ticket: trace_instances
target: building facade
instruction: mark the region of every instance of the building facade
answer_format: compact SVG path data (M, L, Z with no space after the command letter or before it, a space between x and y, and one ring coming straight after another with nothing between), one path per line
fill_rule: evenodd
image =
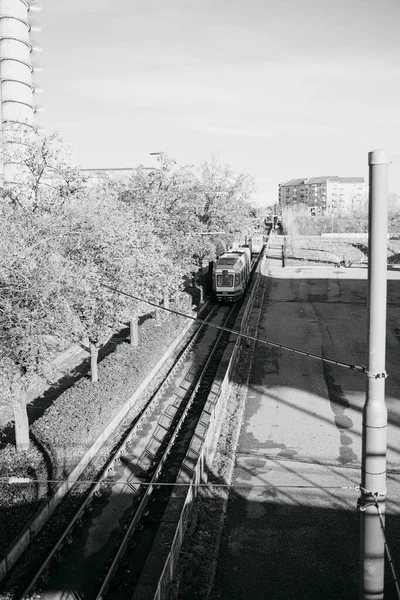
M294 179L284 182L279 185L279 204L282 210L287 207L298 207L303 206L310 210L310 214L339 214L346 216L362 212L365 208L367 204L367 196L366 198L367 187L363 177L352 177L322 176L303 179Z

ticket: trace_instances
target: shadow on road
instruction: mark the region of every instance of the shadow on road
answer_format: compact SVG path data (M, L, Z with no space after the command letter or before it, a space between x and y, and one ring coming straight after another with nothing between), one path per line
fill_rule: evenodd
M248 390L248 402L241 427L241 437L220 548L215 586L210 597L220 600L258 600L263 597L272 600L352 600L359 597L360 516L356 506L360 493L355 488L361 482L361 426L366 380L362 374L324 363L317 369L314 360L257 342ZM359 365L366 363L366 313L367 281L362 279L340 281L335 278L307 279L307 286L299 278L291 279L289 275L284 279L270 277L258 337L336 360ZM387 541L396 567L400 571L400 507L396 495L400 457L400 447L397 442L400 423L400 379L397 366L400 355L400 280L388 280L387 367L389 374L386 390L390 431L388 449L392 463L387 477L389 489L385 528ZM324 464L324 454L310 442L311 431L301 429L308 421L337 440L337 455ZM385 600L399 600L392 574L386 559L385 584ZM304 439L304 448L291 446L287 421L290 410L293 426ZM305 400L308 393L320 403L321 411ZM331 477L341 479L337 486L322 483ZM288 361L292 366L292 373L288 375ZM264 409L259 412L261 395ZM178 600L189 600L183 594Z
M315 484L315 479L299 468L296 455L280 436L278 425L275 438L269 437L263 445L254 437L249 447L254 453L236 468L221 543L214 591L210 598L221 600L338 600L352 600L358 597L359 579L359 515L357 511L358 491ZM268 325L259 329L258 337L269 340L268 319L275 320L280 335L271 341L291 346L294 338L296 347L305 351L313 351L308 336L311 326L318 329L321 341L319 352L326 357L359 364L365 361L366 351L365 343L356 343L355 329L366 332L366 299L367 283L364 279L342 282L335 279L311 279L306 290L297 279L286 279L284 284L287 296L273 298L281 281L272 277L268 279L264 313ZM354 449L357 433L349 416L350 409L361 420L361 407L354 397L362 392L365 381L356 373L350 373L355 378L345 388L339 383L338 366L323 367L314 391L330 410L330 418L315 413L309 407L285 400L274 388L282 385L283 372L279 364L285 350L257 343L255 357L260 370L252 370L249 392L254 394L267 387L271 403L278 403L280 412L289 407L293 410L293 418L301 414L334 431L340 442L334 464L317 463L329 474L339 473L350 489L359 483L360 473L357 467L361 458ZM400 378L395 369L400 352L400 321L396 327L396 316L400 302L400 281L388 281L388 304L391 308L388 321L388 365L393 367L393 375L388 381L391 396L399 401ZM337 356L328 329L334 330L338 319L343 317L343 307L350 311L357 311L357 320L349 319L347 334L355 355ZM386 533L395 563L400 566L400 517L397 499L392 499L386 521ZM80 377L87 376L88 361L83 361L79 372L63 382L62 387L50 391L32 407L31 422L38 418L52 401ZM118 345L127 341L128 328L122 328L100 352L100 361ZM293 332L291 327L285 327L283 306L287 303L295 311L303 328ZM385 587L385 600L397 600L392 574L387 568ZM393 402L389 411L389 422L395 431L400 424L400 411ZM293 356L293 372L306 372L309 358ZM290 388L293 394L310 391L295 373ZM10 503L9 520L15 522L26 508L23 503L14 506ZM324 320L323 307L327 305L338 305L339 312ZM288 484L280 487L274 478L277 469L288 476ZM100 555L94 553L88 560L88 573L96 567ZM246 411L242 427L244 431L255 411L250 406ZM1 586L1 591L13 594L13 587L8 578ZM393 439L388 445L394 456L399 456L400 449ZM72 584L60 575L60 589L71 590ZM275 314L270 313L270 302L277 302L280 306ZM209 482L225 483L210 471ZM83 550L78 548L76 556L83 562ZM394 473L387 479L396 480ZM75 587L74 592L83 592Z

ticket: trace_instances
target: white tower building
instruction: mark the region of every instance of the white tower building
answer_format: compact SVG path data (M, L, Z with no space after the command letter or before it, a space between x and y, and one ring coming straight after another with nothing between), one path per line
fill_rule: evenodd
M40 10L38 3L34 0L0 0L0 87L2 144L5 145L15 129L23 129L23 127L34 127L36 107L34 99L35 89L33 81L33 75L35 68L32 62L32 53L35 49L31 37L31 31L39 30L32 17L32 13ZM3 173L4 181L8 182L12 180L12 166L7 163L7 151L4 155Z

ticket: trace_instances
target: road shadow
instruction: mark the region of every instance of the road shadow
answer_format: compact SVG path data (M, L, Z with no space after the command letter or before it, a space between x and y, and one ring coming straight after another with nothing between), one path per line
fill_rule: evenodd
M215 586L205 597L209 599L277 600L352 599L359 597L360 578L359 573L360 515L357 509L359 491L355 488L361 481L360 454L352 441L360 442L362 404L355 396L365 394L365 376L353 370L345 370L346 378L340 377L344 367L323 363L315 371L315 377L305 378L315 361L310 357L291 353L283 348L260 343L265 340L354 365L365 364L366 344L353 341L355 330L366 333L367 281L359 279L340 282L333 278L310 279L308 287L288 275L284 282L280 278L266 277L266 289L258 336L261 340L256 343L247 396L248 400L241 424L241 435L218 559ZM400 468L400 448L396 442L396 433L400 424L400 411L397 407L400 396L400 384L396 367L400 353L398 330L395 325L397 309L400 305L400 281L388 281L388 305L392 319L388 318L388 368L393 375L387 391L391 399L388 418L392 433L389 445L393 460ZM321 457L308 459L287 440L289 413L291 409L292 429L300 429L307 444L313 432L303 430L304 416L337 439L337 453L327 465ZM215 549L207 547L207 538L217 535L214 524L208 531L204 529L185 546L184 553L198 553L197 563L187 575L187 586L175 596L181 600L192 600L197 568L201 577L207 577L201 566ZM398 476L394 472L388 474L390 495L387 500L386 537L396 565L400 566L398 542L400 535L400 519L398 503L393 491ZM398 599L393 577L386 560L385 599ZM309 394L318 398L323 410L317 411L315 405L297 401L297 396ZM340 335L334 325L347 309L351 312ZM208 469L208 483L227 484ZM291 364L292 375L285 378L283 357ZM329 486L326 482L328 472L342 480ZM208 504L201 518L205 521L214 510ZM243 387L242 376L234 373L233 382ZM335 345L334 329L343 343ZM290 391L288 398L281 392L286 384ZM297 323L287 317L291 312L297 315ZM346 339L349 343L347 353L342 351ZM331 311L324 316L324 308L328 303ZM311 327L316 328L316 339L310 334ZM283 477L277 481L276 472L283 473ZM320 469L320 477L315 477L315 468ZM271 305L275 302L278 308L273 312ZM247 352L249 344L241 345ZM357 320L351 311L357 311ZM264 401L264 411L259 410Z
M90 379L90 356L88 355L78 364L72 369L67 372L55 382L51 383L47 389L39 396L27 404L28 421L30 426L43 416L48 408L66 391L73 386L78 381L82 379ZM104 345L100 347L98 354L98 363L99 365L122 344L130 343L130 327L127 324L115 332L109 340ZM4 427L0 429L0 449L9 444L15 445L15 431L14 422L10 421ZM155 311L149 311L149 312L139 316L138 321L139 328L145 324L148 320L155 319ZM194 291L188 290L188 294L193 298ZM90 348L84 348L88 353Z
M51 404L78 381L83 378L90 379L90 356L88 356L72 369L63 375L57 382L53 383L37 398L27 404L27 413L30 426L43 415ZM99 349L98 358L98 365L108 356L115 351L118 346L124 343L129 343L130 331L129 327L123 327L110 338L110 340ZM15 429L13 420L0 430L0 449L8 444L15 444ZM144 323L149 318L146 314L141 322Z
M241 433L218 561L216 582L210 598L256 600L263 598L274 600L354 599L358 597L360 583L359 570L360 516L356 506L360 491L352 489L361 482L361 433L362 413L365 396L365 376L356 371L327 363L313 369L316 360L305 355L309 353L352 365L366 364L367 306L367 281L359 279L338 281L334 278L307 278L307 286L289 276L267 278L265 298L249 381L246 406L241 426ZM388 280L387 367L389 374L386 389L390 430L388 449L392 461L388 474L388 491L385 532L396 568L400 569L400 514L396 488L400 461L400 447L397 442L400 423L400 380L397 367L400 354L400 332L397 316L400 305L400 280ZM322 449L319 457L313 430L302 429L309 423L337 439L337 454L327 460ZM398 596L387 559L385 565L385 600L396 600ZM343 480L336 486L322 483L330 471ZM291 353L282 347L263 344L261 339L303 351L304 355ZM306 450L299 444L294 447L292 430L297 430ZM320 409L316 408L316 401L307 402L307 394L319 401ZM189 596L181 595L179 600L188 600Z
M315 600L352 599L358 596L359 517L356 506L358 494L353 490L330 490L322 485L310 486L310 480L296 469L296 456L280 437L278 426L275 439L268 439L264 447L252 436L250 449L259 456L252 456L244 468L234 473L234 485L230 491L227 515L222 537L214 592L211 598L226 599ZM360 311L356 327L365 329L367 281L354 280L351 294L342 285L329 279L313 279L308 291L302 290L298 280L287 279L284 286L292 292L290 298L273 299L279 280L272 277L266 283L265 303L262 313L266 319L258 333L259 338L269 339L268 318L277 319L270 312L270 303L280 301L280 335L271 341L290 346L295 338L297 349L315 352L306 335L309 324L317 322L323 343L319 350L324 356L359 363L365 356L365 346L360 346L354 356L336 356L327 331L336 320L324 321L321 307L327 303L354 306ZM344 436L357 435L347 419L350 408L361 420L361 409L353 397L353 393L359 393L364 383L354 372L354 384L341 387L335 366L324 369L323 380L325 387L321 393L320 382L310 390L300 377L294 377L291 386L292 392L316 392L331 411L331 418L321 417L304 405L296 408L297 412L308 416L322 426L329 426L338 434L342 447L350 450L337 456L333 468L353 467L359 459L350 452L352 445ZM270 347L259 342L254 351L260 369L251 371L250 390L253 395L267 388L270 399L278 402L281 410L288 404L273 388L281 384L282 370L278 367L284 349ZM386 520L387 538L396 563L400 557L397 549L400 536L400 515L388 513ZM284 303L296 308L299 320L307 321L305 329L293 330L284 326ZM303 480L292 488L274 484L273 473L278 467ZM392 323L388 322L388 331L391 335L388 351L389 364L396 364L400 346ZM388 301L395 310L400 305L400 282L390 281L388 285ZM385 600L397 599L389 571L386 576ZM400 425L399 411L393 405L389 413L389 423L396 428ZM60 589L71 590L72 585L60 568L58 583ZM241 426L244 432L256 412L249 405ZM93 553L87 563L88 571L98 567L100 553ZM75 565L84 561L83 547L76 545ZM399 382L394 372L390 392L398 397ZM22 505L10 509L9 517L12 521L21 514ZM7 579L1 589L11 593L12 586ZM300 367L306 371L309 358L302 357ZM194 352L193 361L198 366L203 359ZM262 453L279 455L275 461ZM210 481L222 481L209 472ZM264 469L263 478L257 482L258 473ZM349 485L358 482L358 476L354 481L349 474ZM75 586L73 591L82 594L84 590ZM353 336L349 325L348 340ZM307 306L308 316L301 312ZM235 379L236 384L244 384L241 380ZM126 341L125 333L119 343ZM267 410L266 419L272 418Z
M338 600L353 600L359 597L360 579L359 567L360 517L356 509L357 492L340 492L333 495L329 489L317 488L307 490L275 486L265 478L265 485L252 488L250 480L257 471L256 466L248 476L247 488L234 481L230 490L226 518L222 534L215 583L210 597L222 600L258 600L263 597L272 600ZM392 550L397 548L397 534L400 530L400 516L388 514L386 518L386 533L389 546ZM398 600L392 573L386 560L384 588L385 600ZM181 595L178 600L189 600L189 596Z

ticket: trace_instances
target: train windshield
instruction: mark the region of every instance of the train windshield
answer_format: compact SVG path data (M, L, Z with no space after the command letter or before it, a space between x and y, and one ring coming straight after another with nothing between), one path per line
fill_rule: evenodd
M217 286L220 287L233 287L233 274L228 274L225 270L222 274L218 274L217 277Z

